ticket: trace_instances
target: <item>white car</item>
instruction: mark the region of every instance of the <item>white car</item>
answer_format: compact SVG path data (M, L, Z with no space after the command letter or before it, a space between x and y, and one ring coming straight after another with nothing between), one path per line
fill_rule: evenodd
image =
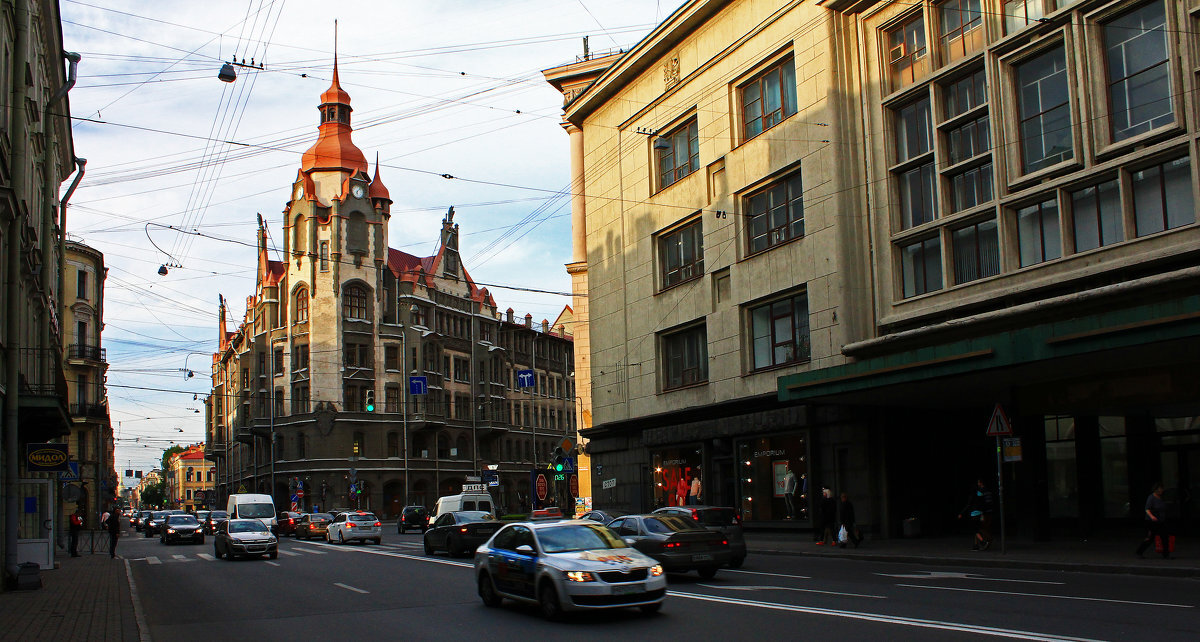
M584 520L558 520L543 522L520 522L507 525L476 550L474 564L478 592L484 604L490 607L498 606L505 598L538 605L548 619L558 619L564 611L636 607L647 613L656 613L661 607L667 584L663 568L653 559L631 548L607 527Z
M374 514L367 512L358 511L339 513L329 525L326 535L327 542L343 544L355 540L373 542L380 545L382 537L382 524Z

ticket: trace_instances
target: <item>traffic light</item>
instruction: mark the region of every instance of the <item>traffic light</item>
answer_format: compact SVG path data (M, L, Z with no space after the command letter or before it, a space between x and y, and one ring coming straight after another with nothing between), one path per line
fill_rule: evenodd
M565 460L566 459L565 454L561 447L556 447L553 452L552 461L554 472L561 472L564 470Z
M375 408L375 394L373 389L368 389L365 394L365 408L366 412L374 412Z

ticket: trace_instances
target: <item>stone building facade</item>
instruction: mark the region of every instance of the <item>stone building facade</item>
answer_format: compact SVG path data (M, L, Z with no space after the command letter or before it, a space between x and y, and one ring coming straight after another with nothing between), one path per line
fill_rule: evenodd
M217 488L220 498L234 492L270 492L280 508L364 507L391 516L410 503L426 505L495 473L494 495L501 509L529 510L532 467L544 465L563 437L576 435L572 337L565 327L499 310L491 292L474 284L459 253L459 228L452 207L443 220L437 251L422 258L387 246L391 198L376 169L371 176L363 152L351 141L350 97L340 86L335 62L333 85L321 96L318 141L305 153L284 212L284 255L277 261L268 257L265 229L260 226L256 293L246 298L245 314L235 330L227 331L228 305L221 300L219 349L213 358L213 389L207 401L207 456L217 462ZM527 369L535 373L524 388L516 374Z

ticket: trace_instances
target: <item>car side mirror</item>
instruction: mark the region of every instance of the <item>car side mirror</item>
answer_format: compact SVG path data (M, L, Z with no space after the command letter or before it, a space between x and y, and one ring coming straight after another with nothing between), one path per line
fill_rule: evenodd
M626 536L621 539L627 544L631 546L633 546L636 542L636 538L632 537Z
M515 551L529 555L534 555L533 547L527 544L524 544L516 547Z

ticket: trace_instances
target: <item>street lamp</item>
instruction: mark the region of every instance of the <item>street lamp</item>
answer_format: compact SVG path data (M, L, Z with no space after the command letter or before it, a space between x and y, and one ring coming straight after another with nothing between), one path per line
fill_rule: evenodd
M408 413L407 411L408 381L402 383L402 404L401 408L402 420L404 462L405 474L405 506L409 503L411 492L409 473ZM405 370L403 366L404 362L407 357L406 338L408 328L404 323L397 323L400 327L402 344L400 359L400 367L401 373ZM416 304L412 304L409 309L410 315L409 322L411 326L412 320L419 312L419 308ZM411 374L416 375L416 368L414 367Z

